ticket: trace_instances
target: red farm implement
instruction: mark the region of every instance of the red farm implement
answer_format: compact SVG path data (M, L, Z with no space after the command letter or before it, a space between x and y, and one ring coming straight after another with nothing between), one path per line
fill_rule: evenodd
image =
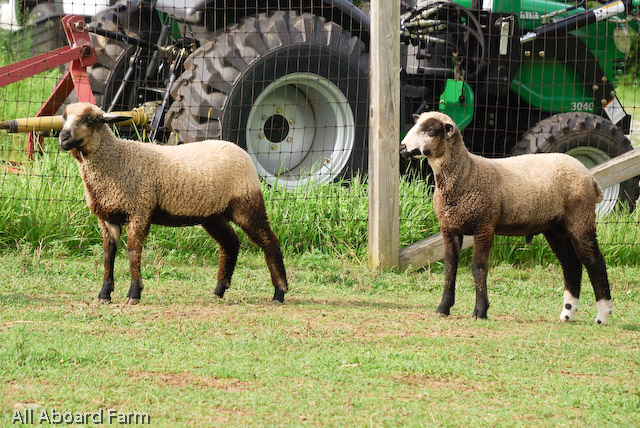
M96 52L92 46L89 34L86 30L83 17L75 15L69 15L62 18L61 22L67 37L69 45L0 68L0 88L27 78L42 72L66 64L70 64L66 72L35 117L51 116L58 110L72 90L75 89L79 100L87 102L95 103L87 74L86 68L97 62ZM35 153L43 143L42 136L31 131L28 138L27 155L29 160L33 159Z

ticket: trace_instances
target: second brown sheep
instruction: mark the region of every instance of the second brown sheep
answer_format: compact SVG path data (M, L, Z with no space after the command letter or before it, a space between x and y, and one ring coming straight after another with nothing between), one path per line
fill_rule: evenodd
M565 286L563 308L560 317L562 321L572 321L578 306L581 287L582 265L586 267L595 294L597 311L596 324L606 324L613 309L606 266L597 242L595 219L595 205L602 200L602 190L585 166L569 155L556 153L517 156L503 159L488 159L469 153L464 144L460 130L450 116L437 112L428 112L416 117L416 123L401 142L400 151L404 157L417 159L426 158L435 175L434 208L440 224L445 247L445 289L436 314L447 316L455 301L455 284L459 254L464 235L474 235L472 270L476 291L476 301L473 318L486 318L489 305L487 290L488 262L495 235L530 236L542 233L562 265Z

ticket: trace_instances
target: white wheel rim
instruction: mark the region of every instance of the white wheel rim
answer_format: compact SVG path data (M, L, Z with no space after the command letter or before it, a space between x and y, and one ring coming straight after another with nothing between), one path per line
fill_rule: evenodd
M611 157L605 152L599 148L587 146L581 146L570 150L566 153L576 158L588 168L592 168L596 165L611 159ZM596 212L597 216L604 216L614 211L620 195L621 189L620 182L603 190L603 201L596 205Z
M288 188L294 188L308 181L323 183L333 182L346 167L354 149L355 131L355 120L347 99L340 89L327 78L311 73L291 73L269 84L255 100L248 117L246 134L247 150L253 160L260 175L270 184L275 184Z

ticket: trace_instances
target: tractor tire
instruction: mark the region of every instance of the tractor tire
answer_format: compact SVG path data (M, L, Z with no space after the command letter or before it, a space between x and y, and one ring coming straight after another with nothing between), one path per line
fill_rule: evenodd
M595 114L579 112L560 113L543 120L524 133L512 152L515 155L531 153L542 153L557 152L566 153L578 159L588 168L625 153L633 149L629 139L612 123L608 120ZM599 216L606 215L614 211L618 204L625 206L630 210L635 209L636 202L640 191L639 184L640 177L636 177L604 189L604 200L597 205L596 211Z
M176 81L172 94L174 101L167 115L166 123L171 132L169 144L182 143L214 138L236 142L250 154L261 176L266 182L292 189L307 181L328 183L353 177L367 167L368 99L368 55L362 42L337 24L315 15L290 11L278 11L247 18L219 33L214 41L203 44L185 62L185 71Z
M17 33L17 41L16 39L17 52L25 53L29 56L46 52L59 48L67 44L66 37L61 24L61 17L65 15L62 9L62 4L52 3L45 3L35 6L28 16L24 28Z

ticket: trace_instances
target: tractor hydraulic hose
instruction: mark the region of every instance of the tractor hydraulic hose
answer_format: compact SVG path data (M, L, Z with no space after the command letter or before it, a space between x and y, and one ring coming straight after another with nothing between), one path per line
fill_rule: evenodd
M148 79L152 79L155 75L157 71L158 67L160 52L158 49L154 49L151 59L147 68L146 77ZM158 46L164 46L169 38L172 27L170 23L164 23L162 27L158 41Z
M487 53L485 38L480 23L474 14L466 8L456 3L440 2L425 9L415 9L401 21L401 37L411 40L429 43L446 44L450 50L467 58L476 66L467 71L466 79L475 80L478 75L482 73L487 65L486 57ZM444 38L437 37L434 33L450 30L454 33L459 34L469 33L477 42L475 57L466 51L463 43L456 45ZM455 21L443 19L439 14L443 9L454 10L458 14ZM461 22L462 17L466 18L466 23Z
M585 6L587 0L582 0L577 3L566 8L553 11L542 16L541 17L542 24L546 24L552 18L559 15L565 14L569 12Z
M88 31L107 38L118 41L121 41L130 45L141 47L143 50L148 51L158 49L162 49L156 44L121 33L97 27L91 24L87 25L87 31Z
M549 24L541 26L526 34L520 37L520 42L524 43L532 41L537 38L549 34L563 34L605 19L630 11L632 7L632 0L618 0L593 9L588 10L582 13L576 14Z
M14 119L0 122L0 130L4 130L8 133L41 132L45 133L49 131L61 131L63 123L62 115L56 115ZM113 112L117 115L130 117L116 125L125 126L135 124L139 126L147 126L154 112L153 106L144 104L146 105L136 108L129 111Z

